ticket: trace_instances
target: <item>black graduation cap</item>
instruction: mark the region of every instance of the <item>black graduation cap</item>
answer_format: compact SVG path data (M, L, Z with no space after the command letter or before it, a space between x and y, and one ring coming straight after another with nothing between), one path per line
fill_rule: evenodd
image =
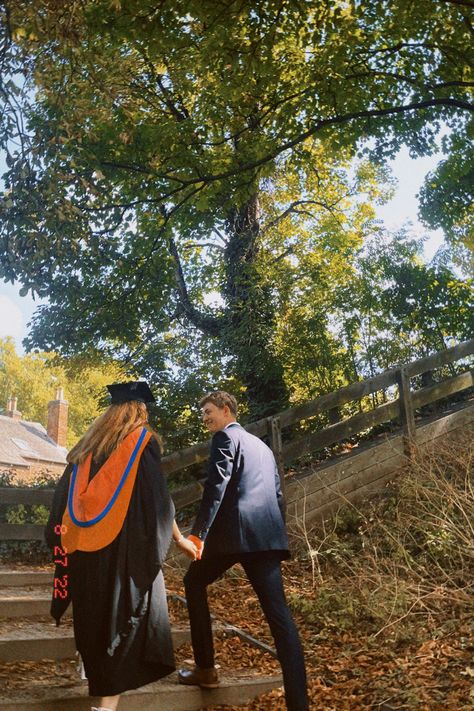
M123 383L117 383L106 386L111 396L111 404L116 404L131 401L139 401L145 403L151 403L156 401L148 385L145 381L130 381Z

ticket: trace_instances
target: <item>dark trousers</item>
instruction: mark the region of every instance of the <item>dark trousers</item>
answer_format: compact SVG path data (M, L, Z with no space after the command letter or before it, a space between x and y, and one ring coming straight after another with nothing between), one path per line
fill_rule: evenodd
M307 683L303 652L297 629L287 605L284 593L279 554L271 551L253 552L204 558L191 564L184 580L190 623L192 643L196 664L202 668L214 667L214 651L211 621L207 596L207 586L213 582L236 563L240 562L258 598L274 639L277 653L282 669L286 700L288 711L308 711Z

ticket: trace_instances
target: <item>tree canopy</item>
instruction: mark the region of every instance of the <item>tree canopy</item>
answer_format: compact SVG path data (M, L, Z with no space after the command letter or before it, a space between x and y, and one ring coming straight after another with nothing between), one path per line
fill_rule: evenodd
M467 251L471 253L471 260L474 260L474 216L473 201L474 179L474 151L471 134L471 143L466 145L465 141L457 139L452 140L448 157L440 163L434 171L428 176L420 196L421 207L420 211L422 219L430 228L442 228L452 243L457 246L465 247ZM471 270L474 265L474 261L471 261Z
M433 152L440 125L449 126L449 143L461 151L472 116L471 3L456 0L311 2L299 0L256 0L252 2L170 2L87 0L65 6L52 0L7 0L3 15L1 99L4 107L0 137L8 163L0 209L0 277L21 280L23 288L50 298L37 317L29 344L70 354L90 348L145 355L152 349L155 371L166 369L170 336L184 329L211 340L246 389L254 415L274 411L289 401L277 339L278 310L283 300L298 296L298 270L306 265L317 291L329 283L330 263L336 275L370 230L356 195L383 183L383 172L375 166L405 143L415 155ZM371 162L360 163L355 179L349 178L350 160L365 151ZM209 304L210 292L220 297Z

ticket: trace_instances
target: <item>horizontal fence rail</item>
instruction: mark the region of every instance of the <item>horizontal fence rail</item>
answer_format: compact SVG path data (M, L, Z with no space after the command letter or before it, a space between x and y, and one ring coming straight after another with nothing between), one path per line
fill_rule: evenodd
M349 385L305 403L287 409L274 416L261 419L246 426L247 431L260 437L267 437L275 455L284 488L284 465L326 447L333 445L372 427L399 419L405 444L405 451L409 456L415 435L415 420L416 410L474 387L474 369L469 370L416 390L411 391L411 379L468 357L474 355L474 338L455 346L404 365L389 369L373 377ZM392 387L398 388L398 396L372 409L354 415L316 431L297 434L295 439L283 442L281 430L309 420L318 415L385 390ZM209 440L191 446L163 457L162 465L167 476L207 460L209 452ZM25 504L42 504L48 508L52 503L53 489L37 489L25 487L0 487L0 504L12 505ZM0 524L0 540L37 540L43 538L43 526L31 524L6 524ZM171 493L177 510L199 501L202 491L202 485L197 481Z

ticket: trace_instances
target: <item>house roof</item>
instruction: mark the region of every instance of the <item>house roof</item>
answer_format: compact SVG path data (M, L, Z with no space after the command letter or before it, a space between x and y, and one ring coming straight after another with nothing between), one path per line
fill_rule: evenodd
M7 416L0 415L0 464L5 465L27 467L36 462L60 464L66 464L66 449L57 445L47 434L46 430L40 423L21 420L15 420Z

